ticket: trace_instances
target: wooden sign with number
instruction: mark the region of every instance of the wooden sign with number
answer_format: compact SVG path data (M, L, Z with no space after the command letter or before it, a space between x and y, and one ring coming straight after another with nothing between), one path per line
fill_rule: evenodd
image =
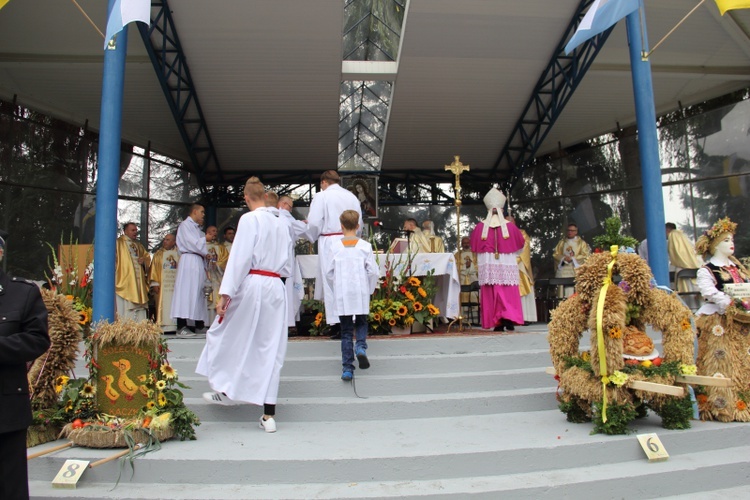
M60 470L53 480L51 485L55 488L64 488L75 489L77 484L83 473L88 468L89 461L67 459Z
M658 462L667 460L669 456L656 433L651 433L647 434L643 434L637 435L638 440L647 456L649 462Z

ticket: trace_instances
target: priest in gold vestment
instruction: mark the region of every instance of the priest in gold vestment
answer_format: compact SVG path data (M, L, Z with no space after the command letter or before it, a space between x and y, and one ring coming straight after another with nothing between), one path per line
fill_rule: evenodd
M696 254L694 246L683 232L677 229L674 223L668 222L665 226L667 238L667 246L670 268L670 272L678 272L683 269L698 269L703 266L702 259ZM677 292L689 292L698 290L695 280L687 279L681 279L676 285Z
M555 278L575 278L575 269L583 264L591 252L589 245L578 235L578 226L572 223L567 226L566 232L566 236L562 238L555 248L553 255L556 269ZM558 292L558 296L563 296L567 297L573 294L575 288L571 285L563 290L561 286Z
M147 270L150 264L150 257L145 248L137 239L138 229L135 223L130 222L123 225L123 234L116 241L115 295L117 316L124 319L132 319L138 321L147 319L148 313L148 299Z
M531 262L530 244L531 240L525 230L519 228L523 236L525 243L523 248L517 258L520 278L519 291L521 295L521 299L523 311L524 322L533 323L537 322L537 315L534 285L533 272ZM505 218L511 222L515 223L515 217L509 216Z
M460 285L470 285L476 281L478 285L478 276L477 255L471 249L471 241L469 237L463 237L461 240L461 249L454 254L455 261L458 268ZM470 301L475 304L479 304L479 294L477 290L473 292L461 292L460 299L462 304ZM469 318L471 314L468 306L464 306L462 312L463 318ZM472 318L472 323L480 324L480 317Z
M213 323L216 313L216 307L219 297L218 293L221 285L221 281L229 258L229 252L225 246L218 241L218 230L216 226L209 226L206 230L207 253L206 258L206 271L212 285L212 293L208 300L208 316L209 324Z
M411 254L422 253L431 253L431 248L429 240L418 226L416 219L410 218L404 221L403 228L404 232L406 233L409 246L409 251ZM398 242L404 240L401 238L395 238L391 244L390 251L394 252Z
M156 309L156 322L161 328L163 332L176 332L176 320L171 315L171 306L180 254L176 246L176 238L174 234L167 234L164 239L161 248L154 254L149 271L149 280L151 291L155 297Z
M422 233L427 239L429 243L429 248L430 253L445 253L445 248L443 239L435 233L434 222L429 220L425 220L422 224Z

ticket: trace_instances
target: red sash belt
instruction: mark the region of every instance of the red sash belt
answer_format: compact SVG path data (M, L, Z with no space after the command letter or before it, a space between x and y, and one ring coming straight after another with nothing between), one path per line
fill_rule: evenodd
M266 276L276 278L281 278L280 274L268 271L262 270L251 270L250 269L249 274L254 275L252 274Z
M343 235L343 232L336 232L334 233L326 233L320 235L322 236L332 236Z

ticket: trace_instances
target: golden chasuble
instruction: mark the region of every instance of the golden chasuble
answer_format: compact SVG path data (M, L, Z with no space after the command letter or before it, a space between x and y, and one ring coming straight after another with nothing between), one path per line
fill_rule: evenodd
M121 235L116 242L115 293L126 300L135 304L144 304L148 302L148 288L146 280L146 271L150 264L150 257L141 243L131 239L125 235ZM139 257L145 257L143 264L138 263Z
M216 242L207 242L207 260L214 261L219 268L223 271L226 267L228 260L229 256L229 252L224 244Z
M209 299L208 309L214 310L219 298L219 291L223 274L229 258L229 253L224 245L217 242L207 242L207 273L212 285L212 295Z
M170 250L160 249L154 255L150 268L148 280L149 284L154 283L158 283L159 289L159 293L156 298L157 308L157 317L156 322L159 326L173 323L170 317L172 299L180 255L176 246Z
M524 238L525 243L520 255L517 256L517 261L519 265L520 277L519 289L521 297L527 295L533 290L533 275L531 263L530 246L530 238L524 230L520 230Z
M573 257L579 265L583 264L590 254L590 247L583 239L577 236L571 241L564 237L556 246L553 255L556 268L558 267L565 256ZM565 265L572 265L573 263Z
M672 230L668 236L668 254L670 263L675 267L686 269L695 269L700 268L702 264L696 255L694 247L682 231L678 230Z
M444 243L442 237L432 235L428 237L430 253L445 253L445 248Z
M409 238L411 243L411 251L413 252L417 251L421 253L431 253L431 247L429 238L420 230L422 229L416 228Z

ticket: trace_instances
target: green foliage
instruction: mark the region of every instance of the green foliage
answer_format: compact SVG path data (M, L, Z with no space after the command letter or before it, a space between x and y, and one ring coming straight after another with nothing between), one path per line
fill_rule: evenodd
M664 362L659 366L651 365L650 367L646 367L639 364L637 365L626 365L619 370L629 375L639 372L643 373L644 376L648 377L661 376L659 377L678 376L681 374L680 369L681 362L678 361L674 362Z
M639 419L644 418L648 416L648 407L646 404L642 403L636 406L636 417L634 418Z
M620 232L622 225L620 218L616 216L613 216L606 219L604 225L605 233L594 237L593 240L595 247L607 252L613 244L623 248L630 247L634 249L637 245L639 241L634 238L629 236L621 235Z
M325 306L323 301L312 299L306 299L301 302L307 313L314 313L315 317L308 330L311 336L318 336L325 335L330 329L330 325L327 324L325 317Z
M560 401L558 406L561 412L565 413L568 422L577 423L583 423L591 421L591 418L586 411L586 410L581 407L578 398L573 397L568 401Z
M591 365L590 360L586 360L581 357L576 356L574 357L567 357L567 356L563 358L566 366L566 369L575 366L581 369L593 374L593 370Z
M181 440L194 440L196 439L194 426L200 426L200 421L196 414L188 408L181 404L180 406L172 409L171 414L172 414L171 423L176 436Z
M693 415L693 411L692 402L689 394L682 398L671 397L666 400L663 404L650 406L662 419L662 426L667 429L689 429L691 425L690 421Z
M637 415L636 407L630 403L626 403L621 405L616 403L608 403L607 408L607 422L603 422L601 411L603 405L599 404L594 404L594 428L591 434L600 433L611 435L616 435L627 434L631 432L628 428L629 423L635 419Z

